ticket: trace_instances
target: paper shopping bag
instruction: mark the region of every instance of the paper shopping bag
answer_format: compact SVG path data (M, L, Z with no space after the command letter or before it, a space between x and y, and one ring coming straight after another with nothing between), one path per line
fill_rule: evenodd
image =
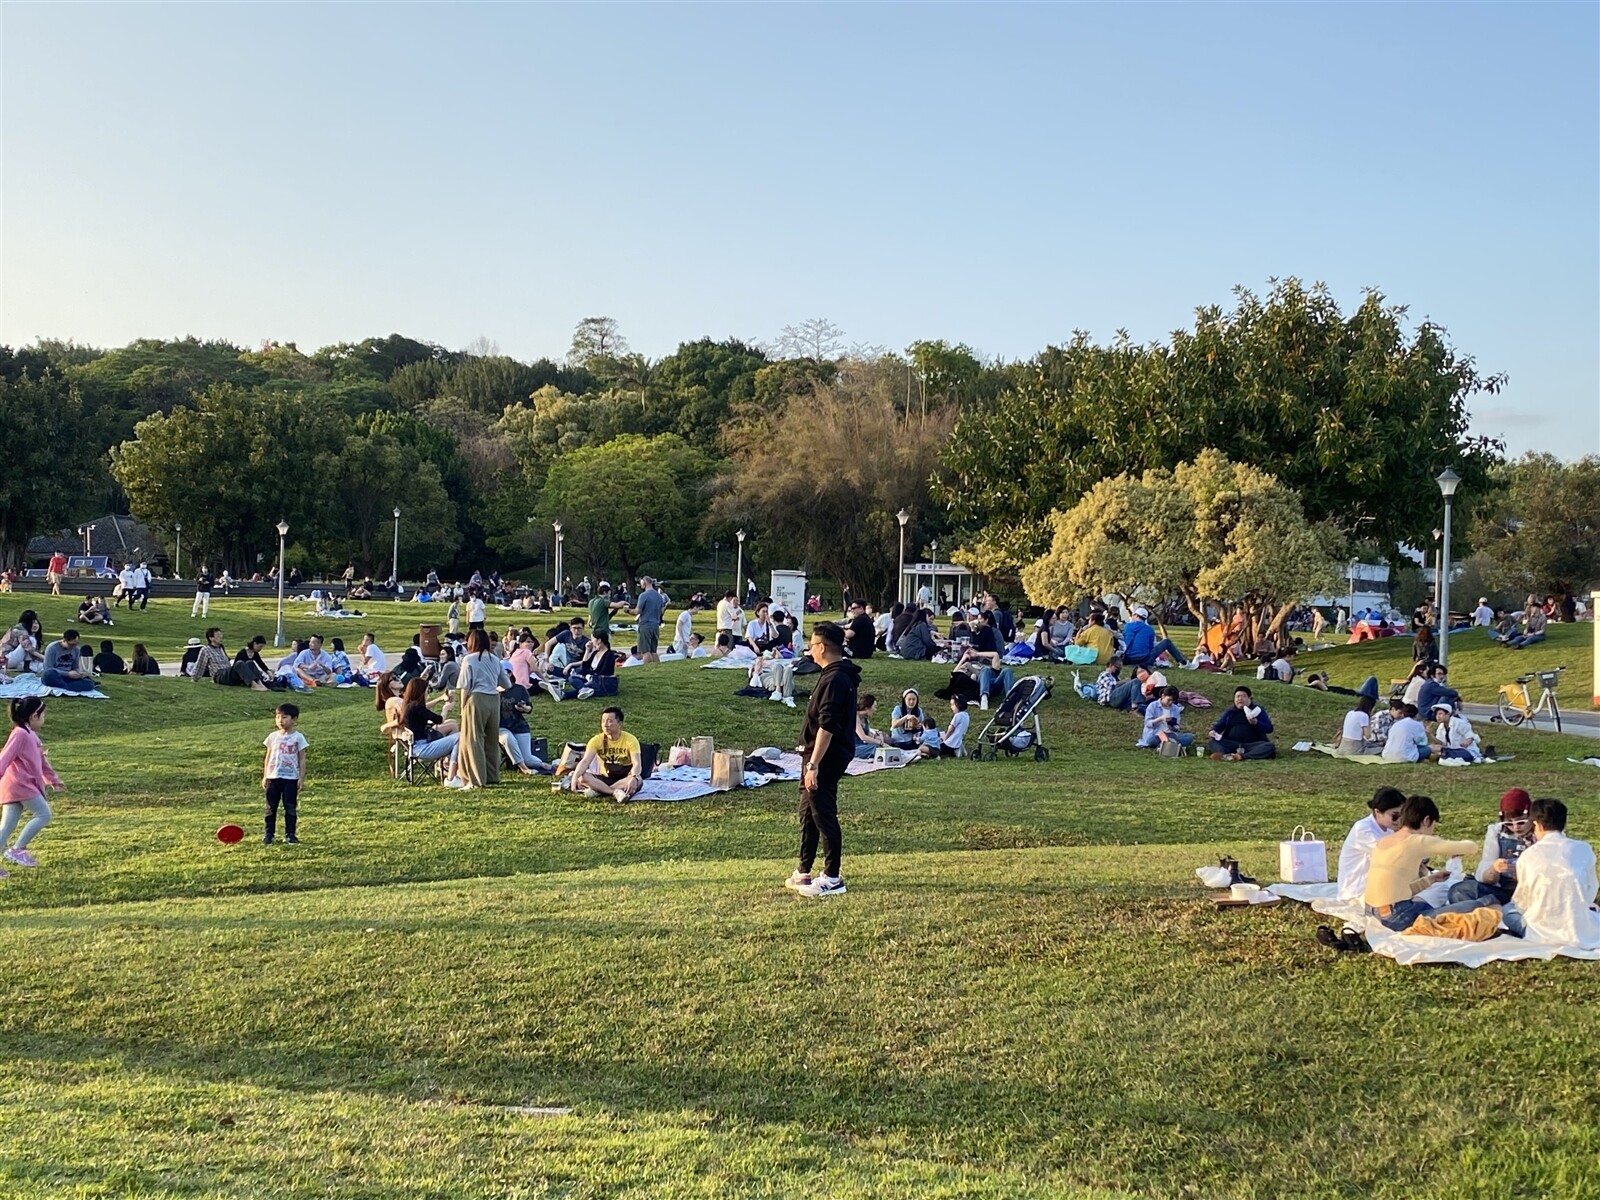
M1296 826L1289 839L1279 843L1280 864L1279 872L1282 882L1301 884L1328 882L1326 843L1316 838L1313 832L1302 826Z

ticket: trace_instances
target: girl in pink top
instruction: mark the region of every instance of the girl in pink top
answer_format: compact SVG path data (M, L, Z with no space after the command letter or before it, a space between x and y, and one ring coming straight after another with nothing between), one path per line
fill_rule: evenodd
M62 792L64 786L46 758L39 732L43 722L45 701L36 695L11 700L10 715L14 727L0 755L0 806L4 809L0 822L0 845L8 845L24 809L31 815L15 843L4 850L4 861L23 867L34 867L38 864L27 848L32 839L49 823L52 814L44 794L47 786Z

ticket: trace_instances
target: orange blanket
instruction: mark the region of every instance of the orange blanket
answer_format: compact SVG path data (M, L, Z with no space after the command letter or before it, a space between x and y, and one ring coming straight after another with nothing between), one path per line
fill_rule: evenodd
M1421 916L1405 933L1416 935L1449 938L1472 941L1484 941L1496 935L1501 920L1501 909L1496 906L1489 906L1464 913L1443 913L1433 916Z

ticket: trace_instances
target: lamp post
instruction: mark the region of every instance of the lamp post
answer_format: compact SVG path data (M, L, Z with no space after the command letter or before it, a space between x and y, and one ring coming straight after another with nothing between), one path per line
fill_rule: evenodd
M181 539L182 527L181 523L176 523L174 527L176 538L174 569L174 578L182 578L181 565Z
M285 541L289 527L286 521L280 520L276 527L280 540L278 567L277 629L274 646L280 648L285 645L284 626L284 593L285 573L284 569Z
M1438 613L1440 597L1439 589L1441 562L1441 545L1442 531L1436 527L1432 532L1436 544L1435 553L1435 585L1433 590L1432 601L1436 617Z
M742 594L743 583L742 562L742 554L743 546L747 533L741 528L736 531L737 547L737 553L735 577L733 582L735 594Z
M935 540L930 547L932 562L931 589L933 595L934 611L939 611L940 601L940 595L937 582L937 574L938 554L937 543Z
M1439 663L1443 666L1448 666L1449 604L1449 583L1451 552L1452 498L1460 482L1460 477L1447 467L1438 477L1436 481L1444 498L1445 509L1441 563L1439 578Z
M84 537L84 553L86 557L92 555L92 535L93 531L97 526L93 524L88 524L78 528L78 532Z
M394 525L392 570L391 575L394 582L398 585L398 548L400 508L397 506L393 509Z
M720 583L720 542L714 540L713 544L714 556L713 591L715 592Z
M563 556L562 545L563 541L562 524L558 519L553 524L554 538L555 590L557 594L564 596L563 581Z
M899 527L899 564L896 594L899 601L903 603L906 601L904 574L905 550L905 532L910 514L902 507L896 514Z

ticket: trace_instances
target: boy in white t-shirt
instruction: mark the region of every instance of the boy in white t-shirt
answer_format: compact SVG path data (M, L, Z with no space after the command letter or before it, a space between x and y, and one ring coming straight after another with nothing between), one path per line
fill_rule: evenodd
M1394 721L1389 730L1382 754L1383 760L1394 762L1426 762L1435 758L1436 754L1423 723L1417 717L1416 705L1406 703L1401 718Z
M262 780L265 796L265 829L264 844L271 845L275 839L277 811L281 801L284 812L285 843L297 844L297 807L299 790L304 780L307 740L296 728L299 712L298 706L292 703L279 704L276 713L276 729L264 739L265 753Z

